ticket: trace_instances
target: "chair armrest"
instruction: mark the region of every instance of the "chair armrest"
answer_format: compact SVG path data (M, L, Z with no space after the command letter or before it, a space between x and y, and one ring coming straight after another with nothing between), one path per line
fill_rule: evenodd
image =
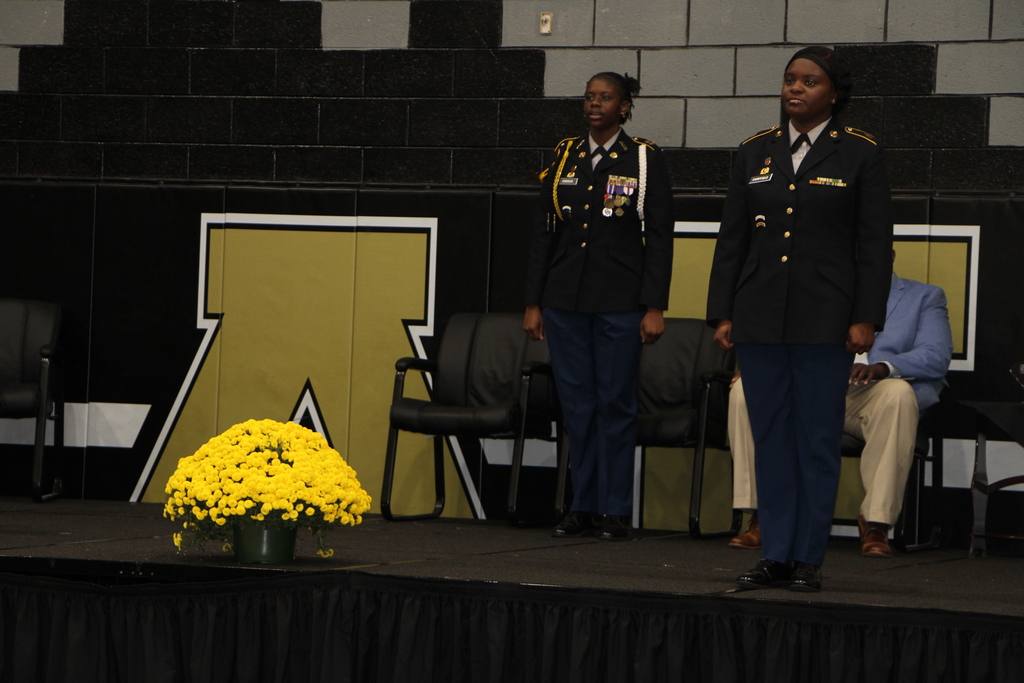
M433 372L437 370L437 364L436 360L410 357L404 357L396 361L395 367L397 372L405 372L411 369L427 372Z
M47 344L40 347L39 351L41 358L53 358L58 359L61 355L61 349L51 344Z
M544 374L548 376L552 376L552 370L549 362L541 361L528 361L522 368L522 374L526 376L531 376L535 373Z
M703 383L718 382L727 384L731 382L736 372L729 370L715 370L703 373L702 372L701 379Z

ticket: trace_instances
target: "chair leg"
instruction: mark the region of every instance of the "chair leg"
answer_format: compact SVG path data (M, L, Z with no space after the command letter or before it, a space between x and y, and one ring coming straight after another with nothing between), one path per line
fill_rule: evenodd
M506 512L506 519L514 526L518 526L520 522L518 510L518 489L522 465L528 407L528 403L530 387L530 375L524 373L520 380L519 401L519 416L512 457Z
M35 502L40 503L49 499L53 494L43 494L44 455L45 451L45 438L46 426L49 419L45 416L38 416L36 422L35 437L33 455L32 484L32 495Z
M61 477L63 456L64 406L62 392L51 393L50 363L48 358L43 358L40 379L41 392L39 409L36 420L32 475L32 497L35 502L40 503L55 499L60 496L62 489L62 481ZM54 477L51 492L43 493L43 478L45 474L44 460L46 427L50 417L48 407L53 403L54 423Z
M557 448L556 452L557 476L554 506L555 520L560 521L568 513L568 506L565 501L568 484L569 456L570 445L567 436L559 423L557 427Z
M382 516L389 521L407 521L437 518L443 512L445 502L444 463L444 436L434 435L434 467L435 489L435 505L433 511L425 514L411 515L397 515L392 512L391 504L399 430L392 426L389 430L380 504Z
M694 459L693 477L691 487L689 523L689 534L697 539L733 536L738 534L742 525L743 510L733 509L730 528L722 531L708 532L701 529L702 488L705 457L706 450L701 443L695 450Z
M510 476L508 493L506 515L508 522L514 526L518 526L521 522L518 511L518 491L522 465L524 445L525 440L522 431L515 437L510 472Z
M898 551L908 553L939 547L941 542L942 452L941 437L932 438L932 454L923 458L914 458L907 484L903 507L894 530L894 544ZM923 532L922 515L923 503L922 498L925 488L925 479L924 470L926 462L932 462L931 502L930 507L931 527L925 541ZM912 530L912 542L908 544L908 529Z
M742 522L742 511L733 509L731 527L725 531L709 532L702 531L700 524L702 493L706 448L706 427L710 389L710 382L706 381L702 387L698 418L698 429L697 440L694 452L694 462L691 486L691 492L689 522L689 530L692 537L699 538L712 538L726 536L734 536L739 532Z

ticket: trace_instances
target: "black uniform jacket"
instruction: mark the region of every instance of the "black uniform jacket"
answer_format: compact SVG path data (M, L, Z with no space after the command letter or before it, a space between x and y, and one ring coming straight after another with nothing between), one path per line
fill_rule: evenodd
M672 214L671 184L661 152L653 143L628 136L623 129L615 142L609 144L609 151L593 169L587 136L565 139L556 148L554 161L542 177L542 191L534 221L526 289L526 303L579 312L626 312L650 307L667 309L672 262L674 221ZM637 212L640 179L639 146L646 146L646 184L643 227Z
M708 324L715 326L720 319L732 319L732 342L767 344L844 344L850 324L873 323L879 331L884 324L892 264L892 216L891 197L883 149L868 133L836 124L834 118L819 136L794 174L787 131L777 127L757 134L740 145L734 165L710 277L707 311Z

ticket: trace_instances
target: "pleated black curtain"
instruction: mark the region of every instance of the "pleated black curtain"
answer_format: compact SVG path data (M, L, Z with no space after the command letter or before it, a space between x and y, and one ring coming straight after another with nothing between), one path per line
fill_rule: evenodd
M897 681L959 682L1024 680L1024 621L1017 619L980 615L703 597L631 594L382 577L346 572L323 572L230 582L110 587L53 579L0 575L2 619L0 673L4 682L205 683L251 682L568 683L649 683L686 681L847 683Z

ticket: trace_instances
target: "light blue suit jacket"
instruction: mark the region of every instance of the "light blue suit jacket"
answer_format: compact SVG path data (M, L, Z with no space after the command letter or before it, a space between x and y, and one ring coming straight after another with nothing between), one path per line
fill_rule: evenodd
M894 276L888 299L885 327L876 337L868 356L869 364L887 361L896 367L902 376L916 378L911 381L921 411L939 402L939 393L947 384L945 378L952 356L953 345L945 294L940 287Z

